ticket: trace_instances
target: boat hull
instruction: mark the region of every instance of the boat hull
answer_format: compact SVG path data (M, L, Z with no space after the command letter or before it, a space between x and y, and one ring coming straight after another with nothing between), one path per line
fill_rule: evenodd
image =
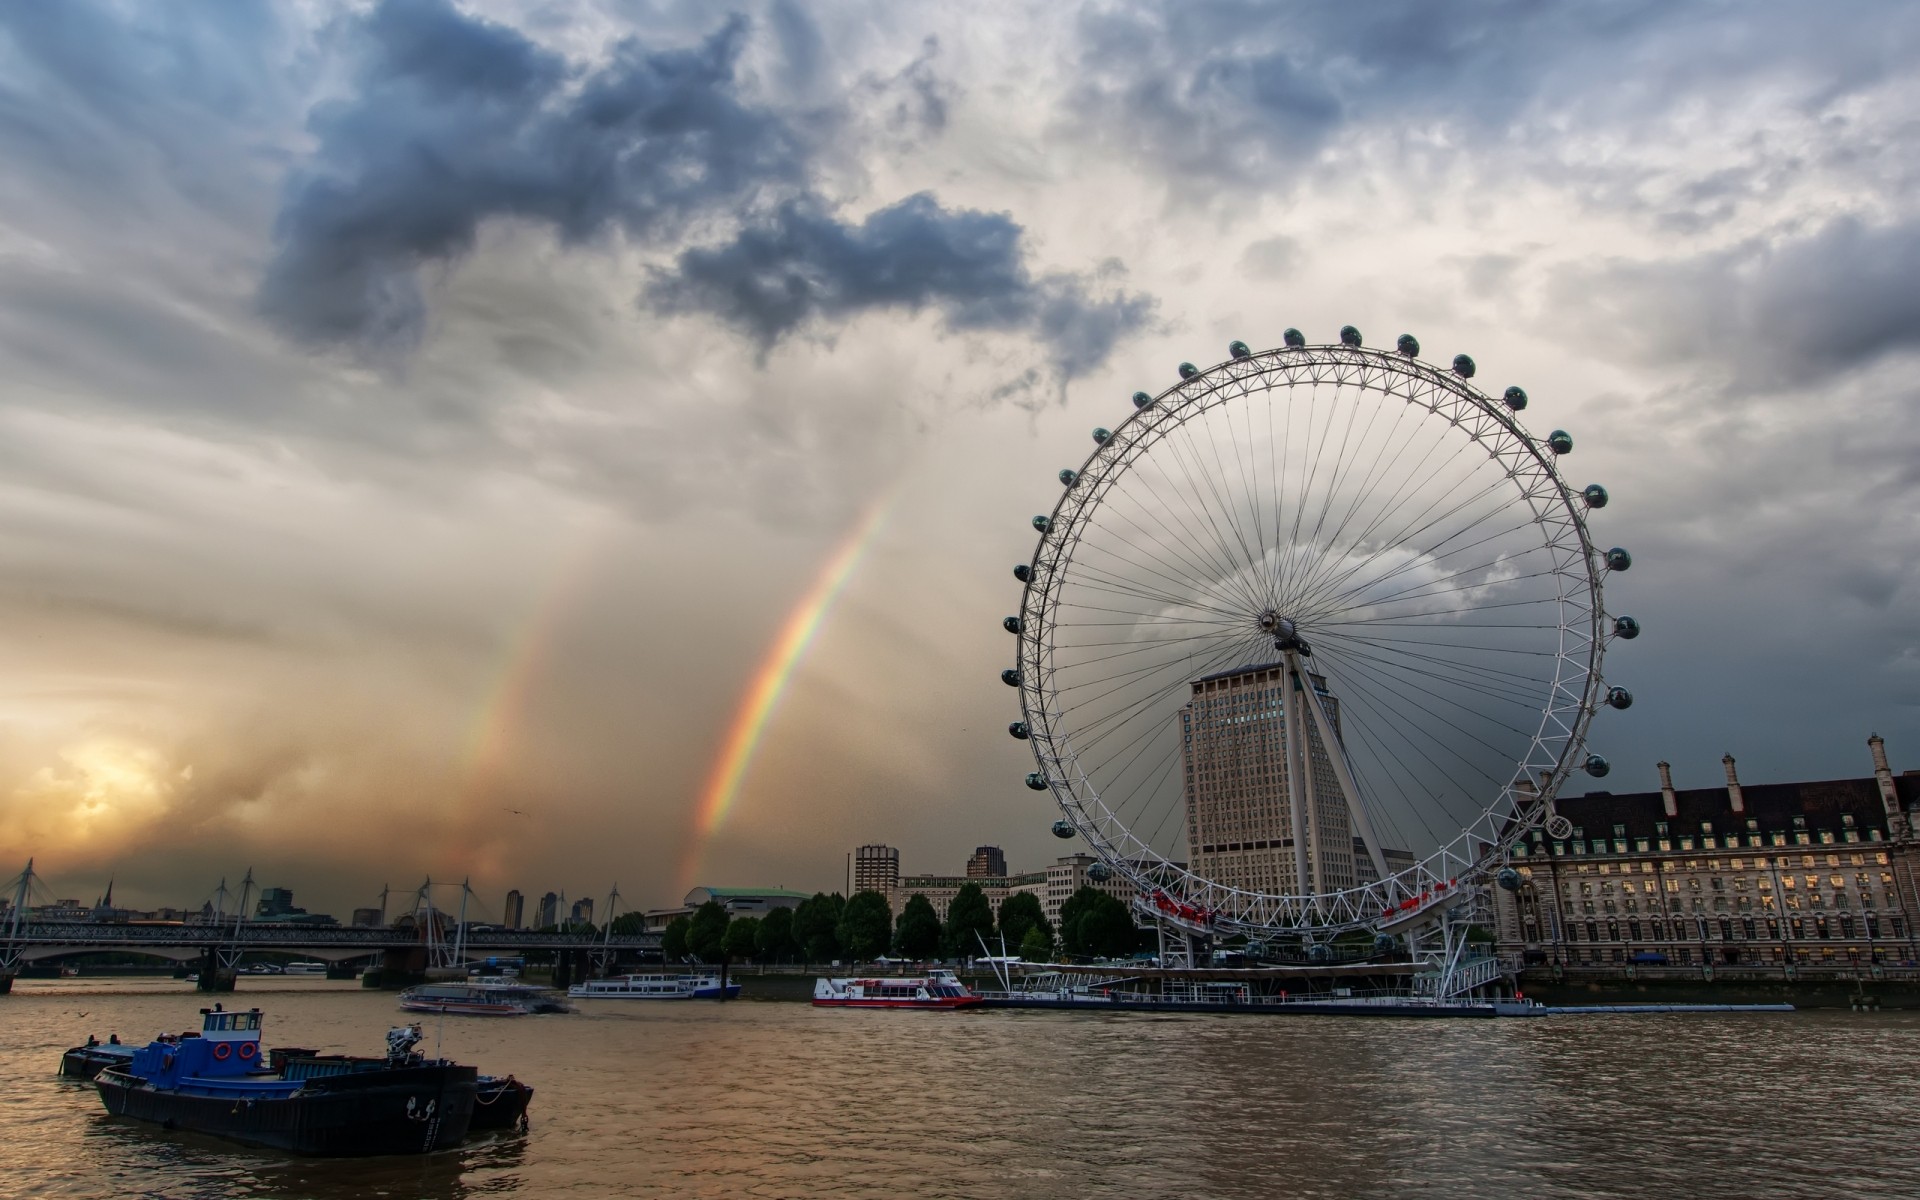
M403 1010L422 1013L456 1015L495 1016L529 1016L533 1010L523 1006L481 1004L456 1001L408 1000L403 999L398 1006Z
M480 1080L469 1128L471 1133L523 1128L526 1122L526 1113L535 1090L531 1087L509 1076L504 1078L487 1077Z
M817 1007L936 1010L982 1007L986 1003L980 996L965 996L922 999L817 997L811 1002Z
M291 1096L244 1099L188 1089L157 1089L119 1070L103 1070L94 1080L106 1110L113 1115L303 1155L336 1157L426 1153L457 1146L470 1128L478 1085L476 1068L457 1066L421 1066L311 1080Z
M127 1065L131 1061L132 1047L113 1047L111 1053L104 1047L83 1047L71 1048L63 1054L59 1071L59 1076L70 1079L91 1080L102 1071L110 1067Z

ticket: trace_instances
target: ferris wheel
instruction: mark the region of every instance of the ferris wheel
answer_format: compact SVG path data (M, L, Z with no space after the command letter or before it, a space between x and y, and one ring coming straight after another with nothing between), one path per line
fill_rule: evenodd
M1535 439L1519 422L1529 397L1517 386L1494 399L1471 384L1476 364L1461 354L1445 369L1423 362L1410 334L1392 352L1368 348L1350 325L1335 344L1312 345L1290 328L1281 347L1257 353L1233 341L1226 361L1204 369L1182 362L1179 383L1156 395L1138 391L1126 419L1092 431L1092 453L1058 474L1063 491L1051 512L1033 517L1038 544L1013 573L1024 585L1020 610L1003 623L1018 639L1017 665L1001 675L1021 696L1022 718L1009 727L1037 759L1025 783L1058 802L1057 836L1083 838L1097 860L1091 876L1130 883L1142 912L1193 932L1323 936L1354 929L1392 930L1496 881L1513 887L1512 848L1535 833L1571 836L1552 799L1574 770L1604 777L1609 764L1585 746L1597 707L1628 708L1632 694L1604 683L1601 658L1608 642L1638 636L1635 619L1605 612L1603 581L1632 564L1624 548L1596 549L1586 521L1609 501L1604 486L1570 487L1560 472L1574 442L1563 430Z

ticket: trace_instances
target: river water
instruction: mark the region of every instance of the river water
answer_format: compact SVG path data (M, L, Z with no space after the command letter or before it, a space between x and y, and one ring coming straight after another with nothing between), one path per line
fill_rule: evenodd
M1914 1145L1920 1064L1920 1014L1661 1015L1484 1021L1018 1012L933 1013L821 1010L794 1002L600 1002L576 1015L430 1020L427 1047L535 1085L530 1130L431 1158L320 1162L261 1152L108 1119L92 1089L54 1078L59 1052L91 1033L129 1038L194 1027L203 998L174 982L21 981L0 1003L0 1197L815 1197L1271 1197L1920 1196ZM268 1041L370 1055L401 1016L392 995L327 981L243 982L227 1006L262 1006Z

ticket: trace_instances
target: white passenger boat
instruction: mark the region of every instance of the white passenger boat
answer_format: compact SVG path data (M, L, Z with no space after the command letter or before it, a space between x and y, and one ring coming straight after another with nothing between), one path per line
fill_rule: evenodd
M740 984L731 982L723 986L718 973L650 973L591 980L569 987L568 996L578 999L635 999L650 1000L731 999L739 996Z
M955 1009L979 1006L984 999L965 985L951 970L933 969L924 977L817 978L813 1004L822 1007L891 1008L902 1009Z

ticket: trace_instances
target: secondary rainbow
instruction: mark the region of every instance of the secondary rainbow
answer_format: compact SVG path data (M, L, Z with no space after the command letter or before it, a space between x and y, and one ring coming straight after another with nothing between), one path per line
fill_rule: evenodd
M874 502L824 565L797 607L791 612L756 671L729 726L722 748L705 782L696 809L693 833L680 867L680 887L683 892L692 887L706 849L734 806L772 715L776 711L795 672L832 607L885 523L890 501L886 496Z

